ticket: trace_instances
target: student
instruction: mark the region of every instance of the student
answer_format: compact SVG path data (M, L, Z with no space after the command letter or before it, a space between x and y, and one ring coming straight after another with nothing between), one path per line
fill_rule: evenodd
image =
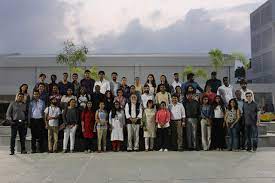
M75 99L71 99L68 103L68 105L65 109L63 113L63 122L65 126L64 132L63 147L63 152L66 153L67 151L68 140L70 139L70 152L73 153L74 151L75 140L75 136L76 130L80 120L79 121L79 116L80 116L77 108L76 101Z
M121 81L121 85L120 88L122 89L123 93L123 95L126 99L130 97L130 88L127 84L127 78L126 77L122 77Z
M202 98L201 113L201 119L200 124L201 122L201 129L202 143L203 149L204 151L208 151L210 149L211 141L211 128L213 116L213 114L214 116L212 107L209 103L209 100L207 96L203 96Z
M165 102L161 102L160 107L156 114L157 131L158 140L159 144L158 142L159 151L161 152L163 151L167 152L168 150L168 140L169 142L168 135L168 131L170 124L170 113L166 106L166 104Z
M55 86L59 87L58 86L57 82L56 84L57 76L54 74L52 74L51 77L51 83L49 85L49 94L51 97L53 88Z
M139 149L139 131L141 122L142 114L142 106L139 102L138 104L137 96L134 94L132 94L130 98L130 102L126 104L125 109L126 120L127 124L128 140L128 144L127 151L131 151L133 150L138 151ZM133 144L133 140L134 142L134 147Z
M72 83L73 89L73 94L76 96L80 95L79 94L80 88L81 86L79 82L78 81L78 74L77 73L73 73L72 76L72 81L73 79Z
M28 107L30 100L30 96L28 92L28 85L27 84L23 84L19 87L19 91L16 95L15 100L15 102L19 93L23 93L24 95L23 103L24 102Z
M240 111L238 107L238 103L237 103L236 99L231 99L227 108L225 115L225 120L226 126L228 130L229 140L228 150L231 151L237 151L239 146L239 127Z
M104 108L105 108L105 105L103 101L100 101L99 104L99 108L96 112L96 116L95 116L97 127L97 139L98 149L98 153L101 153L102 147L102 143L103 145L103 151L106 152L107 138L106 140L107 135L107 131L108 125L107 127L108 121L108 114Z
M240 115L239 126L240 127L239 130L240 134L239 132L239 149L244 150L245 150L245 139L246 141L245 132L245 127L243 113L243 107L245 100L241 98L242 94L240 90L236 90L235 94L237 103L238 103L238 107L240 111Z
M45 79L46 81L46 75L43 73L42 72L39 76L39 79L34 88L34 90L37 90L39 86L40 83L43 83L45 85L45 89L46 93L49 93L49 87L48 83L46 83Z
M150 90L148 85L146 83L143 88L144 89L144 93L141 95L142 105L143 109L146 109L147 108L147 104L148 100L152 100L154 104L155 102L154 95L149 93L149 89Z
M183 83L180 81L179 77L179 73L174 73L174 80L171 85L174 92L176 90L174 89L178 86L180 86L181 87Z
M199 119L201 114L200 109L200 105L198 101L194 100L194 94L192 93L187 93L186 97L186 101L184 105L186 114L186 127L187 141L187 145L189 150L199 150L199 148L197 142L197 130L199 123Z
M127 97L127 103L131 102L130 101L130 96L133 94L137 96L138 102L139 103L143 102L141 100L141 95L138 91L137 92L135 87L136 86L132 85L130 87L130 94L128 99Z
M161 75L160 78L160 83L157 87L157 92L160 92L160 85L163 84L164 84L165 88L165 92L166 91L169 93L173 92L172 91L171 87L172 88L171 84L170 86L167 80L167 77L165 75Z
M195 94L198 89L202 94L203 92L203 90L198 83L194 80L195 75L194 73L190 73L188 74L187 75L187 81L181 85L182 91L185 93L187 93L187 87L191 85L194 89L195 90Z
M39 100L39 92L36 90L34 90L33 93L33 98L30 103L28 113L28 121L30 125L32 139L31 140L31 146L32 152L30 153L36 153L37 151L37 147L36 146L38 140L39 146L39 151L37 152L41 152L41 154L44 150L44 133L45 127L43 119L44 116L45 104L40 98Z
M153 74L149 74L147 77L147 79L146 83L149 87L149 93L154 95L156 92L156 83L155 78Z
M183 128L185 125L185 117L186 117L185 113L185 109L183 105L183 104L178 102L178 97L175 95L173 95L172 100L172 105L171 103L168 107L171 115L171 119L170 123L172 131L171 130L172 138L172 146L174 150L183 151Z
M123 110L125 108L126 100L126 99L123 95L123 90L122 89L118 89L117 91L117 95L114 99L114 101L118 101L120 104L120 106Z
M105 94L106 91L109 90L110 90L110 83L109 81L105 79L105 72L103 71L99 71L98 74L99 80L95 82L93 90L94 93L95 91L95 87L96 85L100 86L100 93Z
M109 114L113 107L114 103L114 98L111 91L109 90L108 89L105 93L105 109L107 112Z
M90 77L91 72L89 71L91 70L85 70L84 74L84 78L80 81L81 86L85 88L88 94L90 95L93 93L94 83L95 85L95 80Z
M240 82L240 84L241 90L240 88L241 94L241 98L245 100L246 102L246 96L245 96L248 92L252 94L252 100L255 101L255 99L253 91L247 88L247 81L244 79L243 78Z
M154 108L154 105L153 100L148 100L147 105L147 106L144 110L142 120L142 124L144 132L145 144L145 150L147 151L151 150L151 152L154 148L154 140L156 137L156 125L155 116L156 112Z
M135 80L134 85L136 89L136 91L140 94L138 95L142 95L143 91L143 85L142 87L141 81L139 77L135 77Z
M210 88L213 93L217 93L218 88L222 85L222 84L221 80L217 79L217 72L212 72L211 75L211 79L207 80L205 86L205 92L206 90L206 86L210 86Z
M73 90L70 88L67 89L67 94L62 96L61 101L61 109L66 109L67 106L70 100L74 99L76 102L77 100L76 96L73 95Z
M157 106L159 106L161 102L165 102L167 105L171 104L171 94L165 91L165 87L162 83L160 86L160 93L159 91L156 95L156 102Z
M92 102L90 101L88 101L86 106L81 114L81 119L82 131L84 139L85 147L85 153L91 153L94 149L93 144L93 140L95 137L94 131L95 121L95 113L92 109Z
M44 83L40 83L38 86L38 90L40 99L43 100L46 106L48 105L49 96L47 92L46 91L45 84Z
M229 83L228 77L224 77L223 80L223 85L219 87L217 91L217 95L220 95L222 100L224 101L225 105L228 105L229 101L233 98L234 98L234 93L235 95L234 91L235 93L233 86L232 87Z
M100 87L99 85L95 85L95 91L91 96L91 100L93 104L93 110L95 111L99 109L99 105L102 100L104 103L105 99L105 95L100 92Z
M214 102L216 95L216 93L212 92L211 87L210 85L206 85L205 88L205 93L204 91L203 96L206 96L208 99L209 104L212 104Z
M184 101L184 95L182 91L180 86L178 86L175 88L175 92L174 95L178 97L178 102L183 103Z
M120 82L117 81L118 74L115 72L114 71L111 75L112 79L112 81L110 81L110 89L112 93L113 96L117 96L117 91L120 87L121 86Z
M78 102L78 106L79 106L81 111L82 111L86 108L87 102L91 100L91 98L89 94L87 93L85 88L83 87L81 87L80 90L77 100Z
M72 83L68 81L68 73L63 73L63 80L58 83L59 89L61 95L66 95L67 91L69 88L73 90L71 91L75 90L73 89L73 85Z
M247 151L252 152L256 152L258 144L258 126L260 121L258 105L254 102L252 97L252 93L248 92L246 94L246 102L244 103L243 110L245 126L246 137L247 147Z
M48 152L50 153L55 152L53 153L57 153L58 147L58 139L59 127L59 123L60 115L62 114L60 109L57 105L58 103L56 98L51 98L50 102L50 106L48 107L44 110L45 116L45 124L46 128L48 131Z
M57 101L57 106L60 107L61 103L61 101L62 95L59 94L59 90L57 85L55 85L52 87L52 91L50 97L49 95L49 100L52 100L50 99L55 98Z
M109 115L109 121L111 133L112 149L115 152L119 152L121 148L121 145L124 140L123 130L125 123L125 115L124 110L120 107L120 103L118 101L114 101L114 106Z
M14 155L15 151L15 142L17 134L17 130L19 133L21 148L21 154L25 154L27 153L25 147L26 124L27 120L27 106L24 102L24 95L23 93L19 93L17 96L17 97L16 101L10 103L6 113L6 119L11 122L11 132L10 151L10 155Z
M224 149L226 145L225 140L225 131L224 126L225 128L224 121L225 111L225 107L224 103L222 99L218 94L215 98L213 105L214 114L213 119L211 134L212 133L211 145L213 149L218 150L222 150Z

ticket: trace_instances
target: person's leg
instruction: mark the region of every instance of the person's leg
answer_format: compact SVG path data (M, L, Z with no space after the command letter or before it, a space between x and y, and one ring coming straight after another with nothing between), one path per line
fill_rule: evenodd
M20 125L18 128L20 140L21 148L21 153L26 151L25 146L25 140L26 136L24 135L26 135L25 130L26 132L26 128L25 125Z
M258 146L258 128L255 124L255 126L252 126L252 145L253 151L256 151Z
M112 142L112 150L115 151L116 149L116 141L114 139Z
M207 134L208 136L207 131L206 121L205 119L201 119L201 130L202 142L203 150L207 151L205 150L209 149L207 148L208 146Z
M197 137L196 139L197 135L197 119L192 119L192 146L195 150L197 147Z
M238 142L239 136L239 124L236 124L232 130L233 130L233 144L232 148L233 150L237 150L239 147L239 140Z
M177 127L177 149L179 150L183 150L183 130L182 123L181 121L177 121L176 123Z
M152 150L154 149L154 142L155 138L151 137L149 139L150 142L149 149Z
M63 146L63 150L66 151L67 149L68 142L70 134L70 128L68 127L67 126L64 130Z
M44 150L44 142L45 142L44 140L46 135L45 134L45 130L43 118L39 119L38 120L38 125L39 123L38 130L39 128L38 133L40 133L36 135L38 135L39 149L39 150L41 153L44 152L45 148Z
M168 149L169 144L167 143L169 143L168 138L168 129L170 128L163 128L162 137L164 144L163 142L163 147L164 149Z
M129 151L133 150L133 145L132 141L133 135L133 131L132 124L127 124L128 139L128 143L127 150L131 150Z
M75 125L71 128L70 133L70 151L73 151L74 150L75 140L75 136L77 128L77 125Z
M232 150L233 144L233 129L231 128L229 128L227 129L229 138L228 150Z
M247 150L250 151L252 149L251 138L251 132L252 134L251 130L252 132L251 127L251 126L246 125L245 127L246 135Z
M54 128L53 126L53 152L57 152L58 148L58 141L59 127L55 126Z
M148 152L149 148L149 137L145 137L145 150L147 150Z
M107 146L106 148L107 142L107 129L103 129L103 150L106 151L107 149L106 150Z
M53 127L49 126L48 129L48 151L51 152L53 151L53 142L52 144L53 139L53 135L54 131Z
M37 132L37 128L36 121L35 119L30 119L30 123L31 135L31 148L32 152L36 152L37 149L36 148Z
M117 141L117 149L115 150L120 151L121 149L121 147L122 141Z
M132 126L134 126L134 150L139 150L139 132L140 126L141 125L137 124Z
M99 128L97 130L97 136L98 134L97 139L98 137L97 141L98 151L101 151L101 145L103 133L103 129Z
M187 145L190 150L192 147L192 124L189 118L187 118L186 121L186 126L187 140Z
M12 154L14 153L15 149L15 142L17 134L18 126L12 125L11 126L11 133L10 146L10 150Z
M177 137L178 139L177 129L177 125L175 121L173 121L170 123L171 127L171 142L172 148L173 150L177 150L178 148L178 141Z
M211 149L210 148L211 143L212 139L211 141L212 130L211 126L207 126L207 133L206 137L207 141L207 150Z

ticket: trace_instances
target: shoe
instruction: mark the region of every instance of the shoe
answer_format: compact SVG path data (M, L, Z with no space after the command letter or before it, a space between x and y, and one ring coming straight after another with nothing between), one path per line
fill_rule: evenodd
M86 152L91 153L92 151L90 149Z
M86 150L83 152L86 154L89 152Z
M48 153L53 153L53 151L51 150L49 150Z
M74 153L75 151L74 150L70 150L70 153Z
M53 153L58 153L58 151L56 150L54 150Z
M15 154L14 151L11 151L9 155L14 155Z
M163 152L163 151L162 147L159 151L159 152Z
M27 154L27 151L23 150L22 152L21 150L21 154Z
M98 150L97 153L101 153L101 150Z
M147 150L146 148L145 152L149 152L148 148Z
M61 152L66 153L67 153L67 150L65 149Z
M38 153L35 151L31 151L31 155L32 154Z
M168 152L168 149L164 149L164 152Z

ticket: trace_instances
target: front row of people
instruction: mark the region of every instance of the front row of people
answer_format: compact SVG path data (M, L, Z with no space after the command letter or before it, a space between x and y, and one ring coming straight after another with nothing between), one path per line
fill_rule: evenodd
M10 104L7 113L7 119L11 121L11 155L14 155L15 142L17 131L19 132L21 147L21 153L26 153L25 144L27 114L32 113L29 127L37 132L32 131L32 152L42 151L43 144L43 139L40 134L46 129L48 130L48 152L58 152L58 147L59 131L64 130L63 143L63 152L74 152L76 131L80 126L84 140L85 152L91 152L94 148L94 139L97 139L97 152L107 151L107 138L108 130L110 130L110 138L113 151L119 151L123 150L123 144L127 140L127 151L139 151L141 133L144 138L145 150L147 151L154 150L156 146L159 151L167 151L169 149L181 151L186 147L190 150L200 150L200 144L205 151L212 149L224 150L227 144L228 149L236 151L240 148L245 147L240 143L240 128L245 127L245 136L241 133L241 137L246 139L245 142L248 151L256 151L258 134L257 129L259 121L257 104L251 99L252 93L246 93L246 102L242 101L242 106L240 106L238 99L231 99L228 106L224 106L223 102L220 96L215 97L213 104L210 104L208 96L202 96L201 103L195 99L194 93L187 93L184 104L178 102L178 96L172 95L172 103L168 105L163 101L156 107L153 100L148 100L145 107L139 103L137 95L132 94L129 101L123 109L119 101L115 100L111 111L107 112L104 101L99 102L99 107L95 112L92 101L88 101L85 108L78 108L76 99L70 99L65 109L61 111L57 104L57 99L53 97L50 101L50 106L45 108L44 113L44 119L39 111L27 111L26 105L23 101L24 95L19 93L16 101ZM35 109L43 109L43 103L39 103L39 94L34 90L34 99L38 98L36 102L29 105L39 105ZM226 128L229 136L228 145L226 142ZM36 149L36 143L37 139L39 143L39 150ZM67 148L69 140L70 142L69 151Z

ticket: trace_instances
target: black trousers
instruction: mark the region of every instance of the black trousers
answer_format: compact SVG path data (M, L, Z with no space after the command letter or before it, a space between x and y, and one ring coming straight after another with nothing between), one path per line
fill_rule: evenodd
M220 148L221 149L225 149L226 147L225 134L225 130L223 126L224 120L223 118L213 118L212 128L211 133L211 148L214 149Z
M238 148L242 149L245 149L246 145L246 138L244 119L242 115L239 122L240 126L240 130L239 139L239 145L240 147Z
M45 131L43 118L38 119L34 119L32 118L30 122L31 133L32 137L31 142L31 147L32 151L37 151L37 147L36 145L38 141L39 147L39 151L42 152L44 151L44 145L45 135Z
M168 133L169 128L157 128L158 145L158 148L161 149L168 149L169 138Z
M15 123L11 125L11 133L10 148L11 152L14 152L15 150L15 142L17 134L17 132L19 133L21 148L21 152L24 151L25 151L25 140L26 126L24 122L20 123L20 124L16 122L13 122Z
M84 138L84 147L85 145L84 149L86 150L90 150L95 151L95 146L96 148L95 144L95 140L92 138Z

